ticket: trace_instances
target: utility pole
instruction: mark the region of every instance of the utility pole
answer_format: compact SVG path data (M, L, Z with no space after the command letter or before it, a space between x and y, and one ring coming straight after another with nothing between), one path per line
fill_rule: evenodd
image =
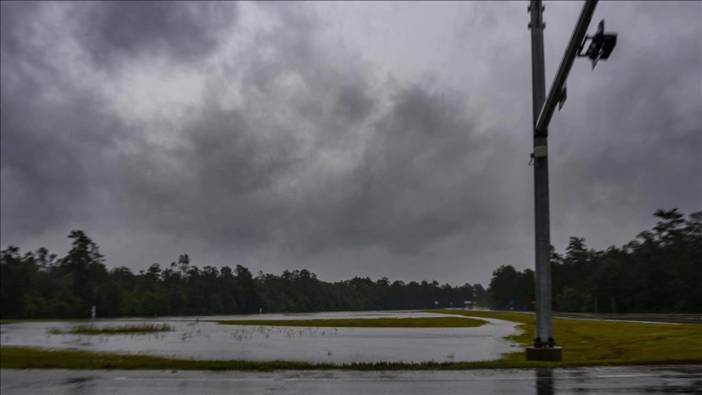
M534 200L535 224L535 259L536 333L533 346L526 349L526 359L531 360L541 360L558 361L562 359L562 352L552 335L552 293L550 255L550 228L548 162L548 127L557 104L560 110L566 99L565 83L576 56L587 56L593 61L593 69L598 61L609 57L616 43L616 34L604 32L604 19L600 24L597 33L591 37L585 35L598 0L586 0L548 95L545 97L544 55L543 32L545 25L543 18L544 7L541 0L531 0L529 5L531 38L532 71L533 133ZM583 48L590 39L590 47L584 52Z
M541 0L531 0L529 8L531 19L529 26L531 31L532 75L533 127L533 155L534 185L535 239L535 255L536 337L534 341L534 348L543 349L543 344L552 341L551 321L552 317L551 308L551 274L549 258L550 250L549 188L548 177L548 160L547 129L537 130L537 123L545 98L545 81L543 31L545 25L543 21L543 13L544 7Z

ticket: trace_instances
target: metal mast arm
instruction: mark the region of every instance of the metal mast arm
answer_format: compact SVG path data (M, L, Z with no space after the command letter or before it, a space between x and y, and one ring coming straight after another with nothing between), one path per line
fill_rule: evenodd
M535 133L546 135L551 118L559 101L572 65L585 36L592 17L597 4L598 0L586 0L574 30L555 78L536 123Z

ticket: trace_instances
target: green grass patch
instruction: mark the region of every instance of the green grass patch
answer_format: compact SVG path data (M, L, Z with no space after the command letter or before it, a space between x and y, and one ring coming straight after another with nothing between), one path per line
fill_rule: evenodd
M12 320L11 320L4 319L0 320L0 325L7 324L9 324L17 322L18 321Z
M611 321L556 318L553 321L553 332L555 340L563 349L563 361L555 366L564 366L568 364L585 365L676 363L685 363L691 361L702 363L702 324L679 324L645 323L626 321ZM534 336L535 317L532 313L484 311L445 310L428 310L435 313L459 315L470 317L493 318L517 322L520 332L507 338L525 347L531 344ZM510 362L524 361L524 355L521 351L505 354L501 360Z
M314 327L347 327L368 328L372 327L389 328L436 328L459 327L479 327L487 322L483 320L458 317L417 317L415 318L367 318L345 319L321 319L299 320L233 320L215 321L220 324L231 325L277 326Z
M128 325L105 327L100 327L92 325L78 325L66 330L55 328L48 329L50 334L66 334L89 335L108 335L131 334L146 334L171 331L172 329L168 324L140 324L138 325Z
M0 350L0 369L78 369L85 370L108 369L143 370L233 370L256 371L291 370L355 370L360 371L383 370L457 370L480 369L503 369L549 367L565 367L607 365L626 365L652 363L671 363L667 360L633 363L624 363L620 361L610 361L606 363L561 362L555 363L518 360L506 360L467 362L421 362L417 363L397 362L378 362L341 364L286 361L205 360L180 359L133 354L123 354L70 350L44 349L28 347L2 346ZM676 364L699 364L700 360L676 360Z

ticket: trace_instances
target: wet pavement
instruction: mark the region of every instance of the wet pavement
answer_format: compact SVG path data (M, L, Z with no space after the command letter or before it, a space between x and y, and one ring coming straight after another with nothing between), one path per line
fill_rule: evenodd
M539 395L564 394L702 394L702 365L685 366L625 367L601 367L597 368L441 371L389 371L367 372L341 371L285 371L265 373L251 372L167 371L79 371L57 370L0 370L0 391L4 395L41 394L133 394L290 394L482 394L535 394Z
M134 335L89 335L51 334L52 328L64 331L77 324L76 322L24 322L2 325L0 339L3 345L32 346L48 348L67 348L94 351L146 354L181 358L219 360L278 360L343 363L357 362L394 361L414 362L429 361L469 361L498 359L502 353L519 350L503 337L515 332L515 323L487 318L487 324L473 328L330 328L296 327L246 326L221 325L207 320L351 318L390 317L437 317L436 314L403 311L399 312L379 312L347 312L292 314L270 314L206 317L170 317L154 319L132 319L96 320L95 326L113 326L144 323L168 324L174 329L170 332Z

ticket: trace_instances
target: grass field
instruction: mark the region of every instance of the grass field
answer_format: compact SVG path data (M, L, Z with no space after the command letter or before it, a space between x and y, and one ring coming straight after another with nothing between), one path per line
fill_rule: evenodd
M49 334L69 334L92 335L108 335L131 334L146 334L171 331L172 330L170 326L166 324L139 324L137 325L127 325L107 327L99 327L91 325L83 325L75 326L67 330L63 330L56 328L49 329Z
M670 363L690 361L702 362L702 324L679 324L645 323L626 321L611 321L556 318L553 321L553 332L555 340L563 349L563 359L564 363L587 364ZM446 310L429 310L429 312L459 315L470 317L493 318L518 322L521 333L508 337L513 341L524 346L530 345L534 336L535 319L534 314L515 312ZM522 351L503 355L503 360L516 362L525 359Z
M281 326L312 327L371 327L392 328L396 327L409 328L435 328L458 327L479 327L487 322L479 319L455 317L418 317L416 318L374 318L344 319L322 319L300 320L237 320L215 321L220 324L231 325Z

